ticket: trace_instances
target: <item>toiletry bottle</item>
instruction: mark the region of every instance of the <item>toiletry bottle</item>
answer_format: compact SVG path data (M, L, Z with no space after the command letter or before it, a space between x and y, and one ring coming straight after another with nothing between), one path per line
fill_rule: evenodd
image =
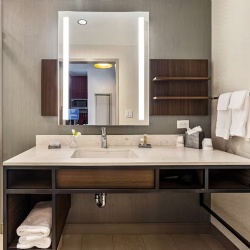
M140 138L140 145L143 145L144 143L144 138Z
M147 143L147 134L144 134L143 137L143 142L145 146Z

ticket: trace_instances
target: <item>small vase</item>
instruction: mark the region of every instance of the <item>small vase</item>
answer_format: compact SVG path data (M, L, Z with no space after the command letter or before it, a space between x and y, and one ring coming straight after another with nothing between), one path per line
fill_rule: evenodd
M75 136L72 136L71 138L70 147L72 148L76 148L77 146L77 144Z

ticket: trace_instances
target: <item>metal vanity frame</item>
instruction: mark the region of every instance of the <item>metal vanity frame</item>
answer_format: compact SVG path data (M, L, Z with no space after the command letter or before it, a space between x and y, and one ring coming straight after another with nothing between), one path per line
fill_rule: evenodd
M16 228L28 214L35 202L39 201L39 198L44 199L52 198L52 236L52 246L48 249L56 250L67 218L71 203L71 194L80 193L140 193L169 192L196 193L200 195L200 205L219 221L241 241L250 249L250 242L248 241L204 203L204 194L217 193L250 193L250 186L248 186L233 180L223 187L223 184L227 176L230 171L250 171L250 165L184 165L137 165L135 166L129 165L107 166L109 165L95 166L54 166L56 165L46 166L31 165L23 166L14 166L4 165L4 180L4 249L7 250L15 249L16 240L14 236ZM59 170L91 170L95 171L104 170L153 170L154 176L154 188L57 188L56 175ZM182 186L175 188L162 185L160 178L162 171L169 171L186 170L202 173L202 181L201 186L193 188L188 188L188 186ZM52 177L48 183L39 183L39 176L29 179L32 175L33 171L47 175ZM216 173L218 170L222 172L218 172L219 184L212 185L211 180L212 173ZM22 179L29 181L21 183ZM23 178L19 173L23 174Z

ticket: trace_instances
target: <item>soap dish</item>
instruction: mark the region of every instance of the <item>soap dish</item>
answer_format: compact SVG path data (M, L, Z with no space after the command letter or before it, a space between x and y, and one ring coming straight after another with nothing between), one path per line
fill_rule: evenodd
M150 144L141 144L143 145L139 144L138 147L141 148L152 148L152 145Z
M61 145L57 146L53 146L49 145L48 148L49 149L60 149L61 147Z

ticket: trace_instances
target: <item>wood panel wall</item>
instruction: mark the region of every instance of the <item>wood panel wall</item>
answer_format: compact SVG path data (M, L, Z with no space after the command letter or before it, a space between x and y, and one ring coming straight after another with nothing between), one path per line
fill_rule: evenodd
M150 62L150 81L151 79L150 88L150 115L208 115L208 100L204 99L203 100L197 99L180 99L181 97L186 98L193 98L208 97L208 81L203 79L197 80L202 77L208 77L208 60L193 60L183 59L173 60L163 59L159 60L153 58ZM161 77L166 78L174 77L171 80L167 80L155 81L152 79ZM170 97L176 99L161 99L159 98ZM191 77L196 80L187 79ZM181 80L173 79L175 78L181 78Z
M58 98L57 67L57 60L55 59L43 59L41 62L41 115L44 116L57 116L58 114Z

